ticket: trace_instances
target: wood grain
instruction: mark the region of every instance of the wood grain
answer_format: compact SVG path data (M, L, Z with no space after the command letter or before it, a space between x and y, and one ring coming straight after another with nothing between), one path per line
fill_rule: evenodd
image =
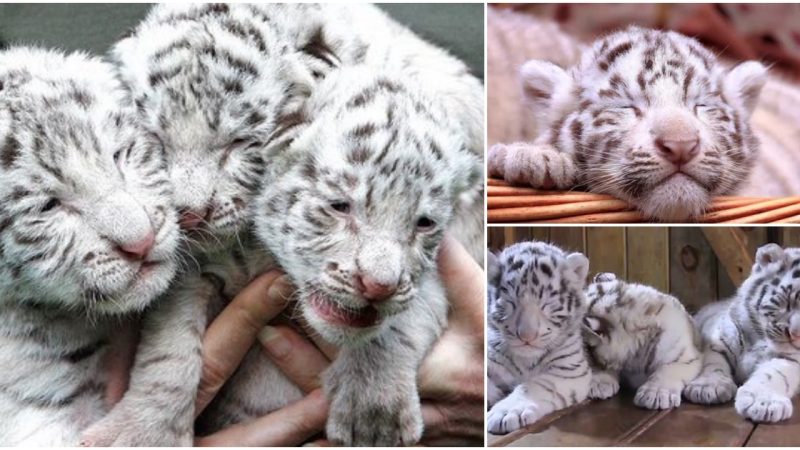
M588 227L586 230L586 255L590 261L590 275L600 272L611 272L623 278L627 278L625 258L625 228L621 227Z
M646 284L665 292L669 291L669 229L665 227L631 227L626 229L626 257L627 277L628 281Z

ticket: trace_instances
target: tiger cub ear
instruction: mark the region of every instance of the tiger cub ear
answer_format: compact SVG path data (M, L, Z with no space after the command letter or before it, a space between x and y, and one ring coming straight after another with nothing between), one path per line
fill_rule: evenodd
M756 105L761 91L767 79L767 69L761 63L754 61L746 61L732 68L725 76L723 82L723 91L727 99L740 103L745 109L747 116L752 113Z
M570 271L575 274L580 284L581 290L585 285L586 280L589 270L589 261L587 257L581 253L571 253L566 257L567 265Z
M602 337L606 332L600 320L596 318L587 316L583 318L582 327L582 333L584 341L591 346L596 346L602 344Z
M779 265L785 262L786 258L785 251L778 244L770 243L759 247L756 254L756 266L760 268L766 268L774 264L778 264Z
M615 281L617 278L615 274L607 272L603 272L596 274L593 280L593 282L598 283L606 282Z
M501 264L497 255L491 251L487 251L487 274L488 284L495 287L499 285L500 278L502 273L502 268Z
M548 115L551 111L564 109L575 100L573 78L562 68L550 62L539 60L531 60L522 65L520 72L520 78L523 96L537 115Z

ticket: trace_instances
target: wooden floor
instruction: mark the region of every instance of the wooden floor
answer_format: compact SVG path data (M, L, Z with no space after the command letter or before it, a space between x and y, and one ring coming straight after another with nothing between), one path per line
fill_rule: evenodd
M800 396L794 398L794 415L790 420L777 424L754 424L741 418L735 411L732 403L714 407L694 405L686 403L674 410L652 411L639 408L633 405L631 394L623 394L604 401L592 401L552 414L531 426L503 436L489 435L489 446L723 446L755 447L764 446L800 446Z

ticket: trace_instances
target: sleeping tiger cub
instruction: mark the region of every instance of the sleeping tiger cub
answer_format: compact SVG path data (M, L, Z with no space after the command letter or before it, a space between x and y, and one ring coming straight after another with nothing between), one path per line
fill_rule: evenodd
M610 194L632 203L647 217L663 221L679 222L695 218L704 212L712 196L734 192L748 177L756 159L759 141L751 131L749 120L767 76L765 66L750 60L727 70L715 56L694 39L675 33L632 27L599 39L583 53L577 65L567 71L552 63L539 60L527 61L520 70L522 92L538 117L532 119L541 125L542 132L534 142L498 144L489 149L488 174L517 184L524 183L539 188L569 189L580 186L593 192Z
M697 347L698 339L691 317L677 299L648 286L624 282L611 273L599 273L587 289L588 312L584 320L584 335L593 369L589 398L604 399L613 396L619 389L619 378L637 390L633 402L638 406L650 409L666 409L680 406L682 389L701 371L701 354Z
M535 422L545 415L583 401L588 394L591 375L581 339L580 320L585 311L584 288L589 265L588 259L581 253L567 253L552 245L540 242L523 242L508 247L497 257L490 254L488 264L488 306L489 310L488 345L488 402L490 409L487 419L488 431L497 434L504 434Z
M749 276L730 300L713 303L700 310L695 318L704 342L704 360L701 374L688 385L684 393L687 399L695 403L711 404L728 402L735 397L735 408L740 415L757 422L775 422L791 418L793 410L791 398L800 390L800 248L782 248L775 244L766 244L758 249L755 263Z

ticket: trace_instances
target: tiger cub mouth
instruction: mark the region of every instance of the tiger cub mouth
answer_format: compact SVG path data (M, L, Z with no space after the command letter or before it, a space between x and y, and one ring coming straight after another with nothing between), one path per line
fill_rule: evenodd
M367 328L375 326L379 324L381 319L377 309L371 306L367 306L359 308L349 307L345 307L336 301L321 294L314 294L309 297L309 304L316 314L321 317L325 321L335 325L357 328Z

